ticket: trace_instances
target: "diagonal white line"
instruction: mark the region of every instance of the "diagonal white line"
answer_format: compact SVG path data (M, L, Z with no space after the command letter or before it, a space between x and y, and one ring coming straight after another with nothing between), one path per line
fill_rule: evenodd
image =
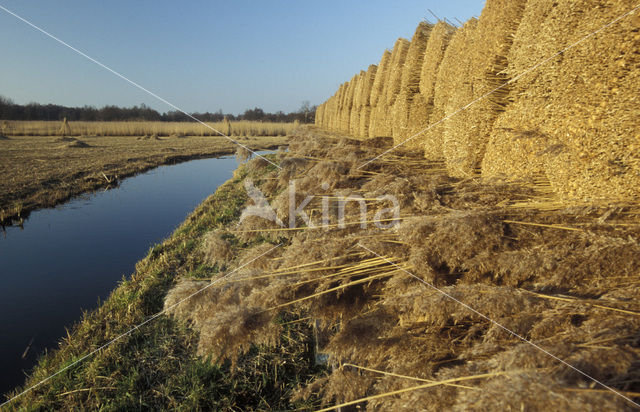
M246 146L235 140L183 110L165 99L150 91L139 84L131 80L120 73L102 63L55 36L29 21L6 8L0 4L0 9L15 17L30 26L89 60L139 89L145 92L153 97L185 115L195 121L203 125L216 133L257 156L262 158L273 165L280 169L280 166L252 150Z
M461 305L476 314L497 326L517 338L531 345L542 352L551 357L587 378L628 401L640 409L640 405L631 399L623 394L608 386L572 365L536 344L504 326L468 305L428 282L410 272L383 256L382 256L361 244L357 244L362 248L382 259L424 284Z
M144 321L106 343L85 355L53 374L30 387L1 404L0 403L0 408L12 402L12 401L25 394L79 363L107 347L124 337L129 335L141 327L157 318L169 310L173 308L233 274L244 267L266 255L278 247L283 245L279 244L253 259L221 277L174 304L153 315Z
M465 105L449 115L430 125L424 129L387 150L359 166L358 169L363 167L401 146L407 142L421 135L432 128L458 114L463 111L467 110L471 106L489 96L497 91L514 82L523 76L548 62L559 55L573 48L624 18L632 14L640 8L640 5L638 5L628 12L620 16L593 32L589 34L558 52L530 67L523 72L501 85L497 87Z

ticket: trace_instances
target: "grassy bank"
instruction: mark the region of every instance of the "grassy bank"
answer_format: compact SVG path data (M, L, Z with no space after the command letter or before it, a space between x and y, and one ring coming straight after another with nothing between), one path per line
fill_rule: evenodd
M52 137L12 136L0 141L0 223L8 224L18 222L34 209L53 206L79 194L112 185L108 182L139 173L164 164L170 164L193 159L235 153L237 145L222 137L201 137L142 139L130 136L66 138ZM286 137L244 137L237 140L243 144L255 150L273 148L286 143Z
M182 322L163 315L15 400L6 407L10 409L49 410L136 410L140 409L203 410L237 410L237 405L243 405L244 410L294 409L305 405L291 402L292 390L322 371L314 365L310 327L299 322L287 323L296 319L290 316L280 320L284 325L282 344L275 349L257 344L239 359L233 371L228 361L203 358L196 355L197 333ZM229 225L236 221L246 200L246 193L240 182L250 173L242 166L234 176L196 209L169 239L151 249L146 257L137 264L135 274L129 279L124 279L99 309L86 314L61 343L60 348L43 357L24 388L37 383L162 310L164 297L178 278L212 278L220 275L217 267L208 265L198 251L206 232ZM234 248L242 249L261 242L237 243ZM259 181L259 174L251 174L254 180Z

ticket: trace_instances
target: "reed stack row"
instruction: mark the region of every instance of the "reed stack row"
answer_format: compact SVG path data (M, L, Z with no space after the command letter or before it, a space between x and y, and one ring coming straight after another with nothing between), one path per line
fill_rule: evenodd
M339 87L338 91L318 108L316 126L362 139L384 136L393 138L396 145L423 152L427 159L444 162L451 176L530 182L550 187L560 199L588 201L624 201L637 199L640 192L640 124L634 115L640 93L640 12L629 13L636 5L630 0L609 0L594 7L593 1L505 0L487 0L480 17L471 19L458 28L440 20L435 24L420 22L411 40L399 38L391 51L385 50L378 65L370 66Z

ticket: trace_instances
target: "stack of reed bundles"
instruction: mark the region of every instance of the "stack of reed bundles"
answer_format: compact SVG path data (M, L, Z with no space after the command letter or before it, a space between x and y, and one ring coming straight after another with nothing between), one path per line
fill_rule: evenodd
M350 81L347 84L344 94L343 106L340 119L340 132L345 134L349 134L350 130L349 125L350 120L351 110L353 103L354 93L358 75L354 75Z
M526 1L498 0L487 0L476 28L469 38L465 58L466 73L459 72L466 80L464 84L450 99L446 114L452 117L445 121L444 148L445 160L450 174L459 177L466 177L476 175L480 172L480 167L495 119L508 105L508 87L497 88L509 81L504 72L508 63L508 55L526 5ZM470 104L464 111L458 110Z
M333 124L335 117L335 112L337 109L337 97L339 90L339 88L334 95L327 100L327 106L325 118L326 122L324 127L328 130L333 130Z
M475 38L478 26L478 20L472 19L467 22L454 36L443 61L438 81L436 85L436 94L448 94L444 108L444 120L441 124L443 157L449 173L454 176L470 176L466 173L469 168L468 159L466 155L466 142L455 134L460 129L451 125L454 118L458 125L471 121L468 111L458 111L473 100L472 63L472 51L475 46Z
M375 65L370 65L367 70L362 81L362 85L359 97L360 107L359 122L357 126L357 130L356 137L363 139L368 137L369 124L371 112L370 99L371 94L378 67Z
M388 137L392 136L391 114L389 113L400 86L401 74L401 68L408 50L409 41L403 38L399 38L394 45L390 58L388 71L376 106L373 112L374 128L370 133L372 132L374 137L384 136ZM392 91L395 87L395 92Z
M314 123L314 124L319 127L323 127L324 126L323 122L324 108L326 102L321 104L316 108Z
M364 80L366 73L365 71L361 71L356 78L356 82L354 88L354 95L352 107L350 115L349 128L349 134L354 137L358 137L359 132L360 120L360 115L362 108L362 102L361 97L362 93L362 89L364 85Z
M640 189L640 125L637 121L637 97L640 93L640 18L636 13L618 21L519 79L514 87L515 102L500 117L496 123L483 167L483 174L488 177L499 176L532 178L536 172L545 176L562 199L587 201L606 200L637 200ZM525 72L529 68L568 47L634 8L633 2L626 0L610 0L605 6L586 1L562 1L552 4L539 0L530 0L514 42L508 73L512 77Z
M400 91L394 102L392 110L392 133L395 143L398 144L404 141L410 137L416 128L415 124L420 122L422 119L416 119L416 110L411 120L411 109L415 100L420 104L420 77L425 55L426 46L432 30L434 26L425 22L421 22L416 29L408 49L401 75L400 87ZM415 139L407 142L407 146L415 146Z
M442 158L442 139L433 139L434 135L429 133L430 121L439 121L432 116L434 109L434 93L438 72L446 50L455 31L454 27L440 20L432 29L425 50L425 56L421 70L419 87L421 96L416 96L410 108L409 119L409 132L413 138L411 142L406 142L420 147L424 152L426 157L432 160L438 160ZM421 135L415 136L418 132Z
M444 159L444 150L445 118L447 111L453 105L450 101L464 86L466 71L464 64L468 64L468 47L470 43L470 39L477 25L477 18L469 20L459 29L453 33L447 46L438 69L433 88L433 105L429 120L429 129L425 131L422 138L425 158L438 162Z
M400 92L402 84L402 75L410 45L410 43L407 39L401 38L397 40L397 41L393 51L388 82L385 92L385 105L384 130L386 136L392 136L394 120L393 115L393 106Z
M374 137L378 136L379 122L380 118L377 114L377 109L379 105L384 105L384 96L385 86L387 83L392 55L392 51L385 50L375 75L370 96L369 103L371 109L369 123L368 137Z
M348 85L348 82L344 82L339 90L337 110L336 117L334 122L335 126L334 131L342 131L342 122L346 97Z

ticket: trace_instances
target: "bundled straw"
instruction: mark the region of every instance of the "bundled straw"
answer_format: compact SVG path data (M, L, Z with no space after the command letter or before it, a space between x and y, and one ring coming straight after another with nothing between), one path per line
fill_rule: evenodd
M360 114L362 107L363 102L361 97L365 79L366 72L362 71L356 76L356 82L354 88L354 94L352 106L349 123L349 135L354 137L358 137L360 124Z
M506 176L524 178L541 174L548 178L555 191L569 199L636 199L640 193L640 161L637 138L640 127L634 114L640 83L638 79L639 47L637 39L638 16L628 16L548 62L534 73L526 74L515 83L513 94L515 101L496 122L483 170L485 176ZM531 0L528 4L522 23L516 35L512 52L509 58L508 74L512 77L580 40L632 9L635 3L625 0L607 2L607 7L596 7L585 1L559 3L556 7L539 0Z
M447 23L440 21L432 28L425 50L425 56L420 76L420 97L416 97L410 109L410 123L414 126L410 132L408 138L429 127L430 123L439 121L438 115L443 116L442 109L434 115L434 99L436 82L439 69L445 53L455 29ZM426 158L430 160L442 160L442 140L440 134L436 137L435 133L426 130L419 136L413 138L417 143L413 144L422 146Z
M385 120L387 107L386 106L386 92L388 88L391 71L391 64L394 54L398 47L394 47L393 51L385 50L377 72L370 98L370 103L372 107L370 118L369 137L373 138L379 136L390 135L385 131L386 127Z
M358 98L360 110L359 120L356 136L362 139L368 137L371 108L370 103L370 99L378 67L375 65L370 65L363 78L360 90L360 94Z
M392 136L392 117L390 112L401 85L402 68L404 64L409 46L409 41L400 37L396 42L391 53L388 71L384 84L376 105L372 112L372 128L370 131L370 137L387 136Z
M465 151L467 147L465 142L458 138L457 134L458 128L453 127L452 121L454 117L457 124L463 125L470 120L468 111L463 111L453 115L473 100L472 65L472 51L475 46L475 37L478 25L478 20L471 19L454 35L442 62L436 86L436 93L435 100L444 104L440 107L444 110L436 115L444 117L454 116L440 123L439 127L432 129L436 133L442 133L442 148L445 161L448 171L455 176L469 176L469 159Z
M425 55L426 46L433 26L425 22L421 22L418 26L411 41L401 75L400 93L395 100L392 111L393 119L392 125L393 127L392 132L395 143L405 140L413 130L420 126L415 124L425 121L416 115L418 111L414 109L414 115L410 122L410 115L413 102L421 97L419 88L421 72Z
M462 94L468 97L471 93L466 74L466 68L468 64L468 48L470 44L470 38L477 25L477 19L470 19L462 28L455 31L444 54L437 73L433 94L433 109L429 118L430 129L425 132L424 136L425 156L431 160L442 160L444 156L444 145L445 123L441 121L456 104L450 101L457 98L453 95Z
M503 72L507 65L507 57L527 1L495 0L488 0L475 29L467 38L467 52L462 54L461 67L458 72L460 85L454 89L445 114L453 116L445 122L444 151L448 170L455 176L473 176L480 166L495 118L508 104L508 88L504 87L494 92L487 98L481 97L508 81ZM477 101L467 109L454 115L454 113L473 101Z

